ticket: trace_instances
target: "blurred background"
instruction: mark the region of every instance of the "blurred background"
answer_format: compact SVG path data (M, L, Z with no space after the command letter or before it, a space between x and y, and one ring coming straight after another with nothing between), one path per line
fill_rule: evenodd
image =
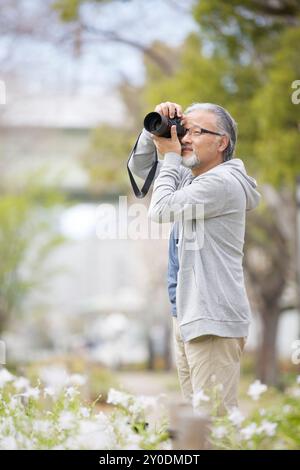
M138 202L148 206L150 197L137 201L130 186L126 166L128 156L142 127L144 115L162 101L175 101L185 107L195 101L217 103L227 108L238 122L239 140L236 155L244 161L249 173L256 178L263 197L259 209L248 215L244 263L247 288L253 312L253 322L243 361L243 380L247 383L256 377L265 383L282 388L300 371L299 269L300 223L300 200L300 180L299 140L300 120L300 2L296 0L233 0L229 3L216 0L109 0L0 0L0 7L0 304L0 338L5 344L7 366L20 373L35 374L39 367L65 368L89 374L91 400L116 383L136 393L179 392L174 365L170 307L167 295L167 259L168 237L158 240L102 236L106 223L114 233L118 233L118 220L133 221L127 210L119 214L119 196L128 196L127 207ZM98 214L103 203L109 210L105 223Z

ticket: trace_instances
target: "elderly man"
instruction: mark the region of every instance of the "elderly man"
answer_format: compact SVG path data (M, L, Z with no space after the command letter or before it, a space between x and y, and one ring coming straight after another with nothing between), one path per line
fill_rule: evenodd
M170 221L174 222L169 244L169 290L173 317L176 361L179 379L184 398L192 401L197 408L203 391L208 392L217 385L221 384L219 397L220 403L218 412L222 413L238 405L238 390L240 371L240 359L248 332L250 317L250 309L245 288L242 266L246 211L257 207L260 198L255 180L247 174L242 160L233 157L237 138L235 121L225 109L218 105L207 103L195 103L183 113L180 104L166 102L156 106L155 111L172 118L177 113L186 129L184 137L179 140L176 133L176 126L172 126L170 138L157 137L143 130L135 152L130 161L130 169L137 175L145 179L155 159L155 146L164 159L158 162L149 213L151 219L160 223Z

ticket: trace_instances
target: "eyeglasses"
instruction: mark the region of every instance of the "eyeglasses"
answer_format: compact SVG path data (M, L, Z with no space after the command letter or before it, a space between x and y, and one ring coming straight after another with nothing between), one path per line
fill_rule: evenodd
M186 130L185 135L189 134L188 135L193 137L197 137L205 133L210 134L221 136L225 135L214 131L211 131L207 129L197 126L193 126L192 128L188 129L186 127L185 132Z

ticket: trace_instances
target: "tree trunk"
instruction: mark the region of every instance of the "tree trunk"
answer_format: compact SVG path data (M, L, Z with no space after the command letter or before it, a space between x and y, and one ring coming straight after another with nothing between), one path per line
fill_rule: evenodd
M172 331L170 327L170 320L164 324L164 368L166 371L170 371L172 367L172 358L171 343L171 339Z
M5 329L6 329L8 322L8 314L5 310L5 309L0 308L0 336Z
M147 366L147 370L152 371L155 369L155 354L153 340L151 334L151 332L148 332L147 337L147 345L148 355Z
M278 385L278 374L277 353L276 346L277 334L280 312L279 310L273 310L269 308L264 311L261 317L262 321L262 335L257 364L257 377L264 383L268 385Z

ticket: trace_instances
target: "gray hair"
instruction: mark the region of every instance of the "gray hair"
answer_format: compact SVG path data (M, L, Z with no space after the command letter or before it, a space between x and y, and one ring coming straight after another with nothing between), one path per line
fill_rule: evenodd
M198 110L202 110L211 112L215 114L217 118L217 127L219 132L223 133L229 137L229 142L227 148L224 150L223 155L224 162L225 161L232 159L234 155L234 152L237 139L237 124L228 111L224 108L216 104L208 103L194 103L185 110L185 114Z

